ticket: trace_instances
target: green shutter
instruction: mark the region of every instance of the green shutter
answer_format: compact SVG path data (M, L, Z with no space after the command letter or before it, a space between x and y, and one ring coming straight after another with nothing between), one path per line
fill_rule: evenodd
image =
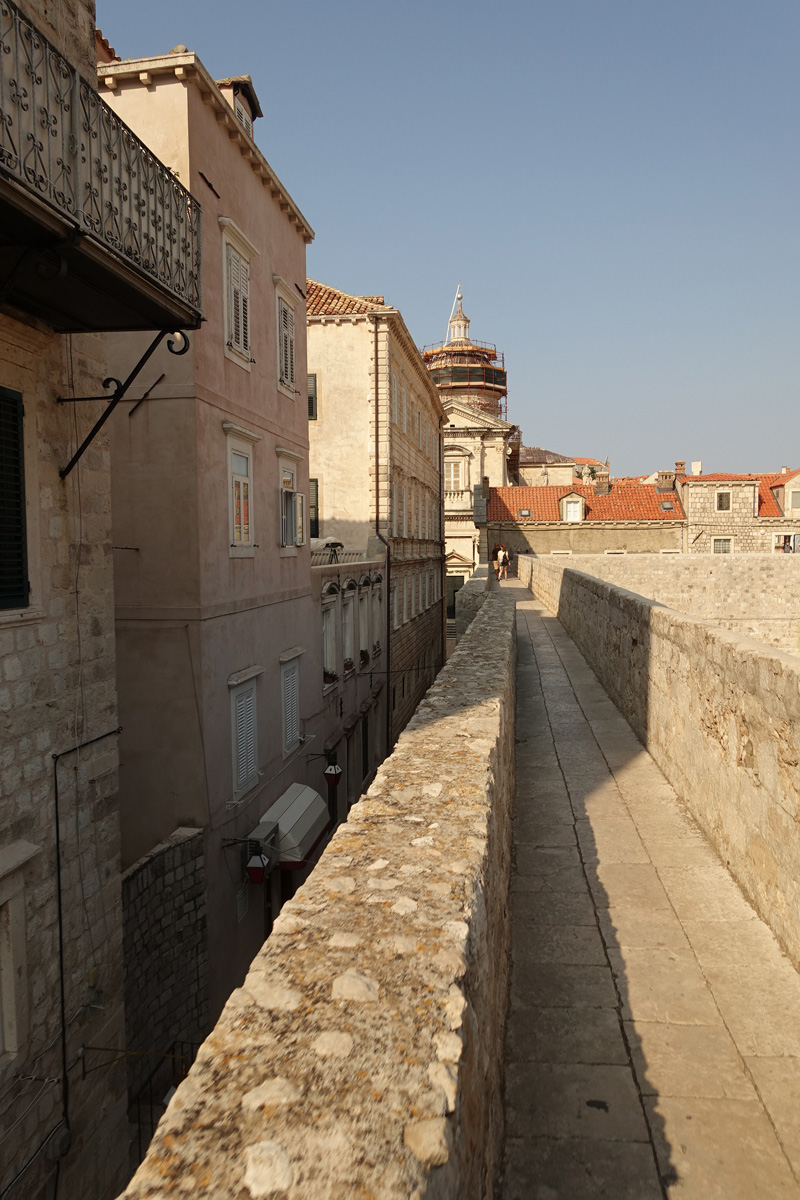
M309 479L309 538L319 538L318 488L318 479Z
M316 374L308 374L308 420L317 420L317 378Z
M21 393L0 387L0 609L26 607L29 602L29 589L27 567L26 523L23 435L23 406Z

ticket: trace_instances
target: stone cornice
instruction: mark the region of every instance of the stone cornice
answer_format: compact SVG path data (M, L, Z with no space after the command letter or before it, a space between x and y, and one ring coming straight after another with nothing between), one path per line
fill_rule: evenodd
M197 88L204 102L214 108L218 122L224 126L231 140L236 142L240 152L291 225L295 227L307 245L314 240L314 232L254 141L237 119L232 108L196 54L188 52L184 54L175 54L98 64L98 85L104 85L112 91L118 87L120 81L135 82L144 87L149 87L157 83L159 77L174 77L184 84L193 83Z

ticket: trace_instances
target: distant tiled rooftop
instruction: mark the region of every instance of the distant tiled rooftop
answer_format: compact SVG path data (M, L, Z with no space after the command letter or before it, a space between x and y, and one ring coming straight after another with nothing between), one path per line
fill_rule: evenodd
M676 493L656 492L652 485L634 484L611 482L609 493L598 495L592 485L572 485L529 487L504 487L491 489L488 510L488 521L527 521L560 522L559 501L565 496L575 494L585 497L585 521L669 521L684 520L684 513ZM519 512L528 510L531 516L520 518ZM662 507L666 502L672 505L668 510Z
M758 517L779 517L783 515L772 489L782 486L797 476L800 472L794 470L788 473L750 474L738 474L719 472L696 475L680 475L676 478L681 482L690 484L694 481L707 481L716 483L737 482L758 482Z
M307 312L309 316L365 315L375 311L387 310L392 307L384 304L383 297L374 296L355 296L307 278Z
M524 447L520 448L520 465L549 465L572 462L578 465L602 466L606 465L602 461L591 457L566 456L538 447Z

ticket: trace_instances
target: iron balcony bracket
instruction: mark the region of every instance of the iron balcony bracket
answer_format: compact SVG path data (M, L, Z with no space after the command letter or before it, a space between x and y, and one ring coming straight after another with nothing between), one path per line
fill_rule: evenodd
M132 370L124 383L115 377L108 377L103 382L103 387L107 389L115 384L113 393L100 396L80 397L57 397L58 404L108 400L107 406L67 465L59 471L60 478L64 479L70 472L92 442L117 405L125 396L128 390L162 341L167 338L167 347L171 354L182 355L188 351L190 345L188 337L184 332L165 329L159 332Z

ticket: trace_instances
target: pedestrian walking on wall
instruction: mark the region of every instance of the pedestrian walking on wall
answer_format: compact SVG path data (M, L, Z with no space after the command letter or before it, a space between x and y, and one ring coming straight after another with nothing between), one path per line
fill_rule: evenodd
M497 578L499 579L499 571L498 558L500 547L498 543L495 543L493 547L491 556L493 569Z
M498 578L507 579L508 555L504 545L501 545L498 554Z

